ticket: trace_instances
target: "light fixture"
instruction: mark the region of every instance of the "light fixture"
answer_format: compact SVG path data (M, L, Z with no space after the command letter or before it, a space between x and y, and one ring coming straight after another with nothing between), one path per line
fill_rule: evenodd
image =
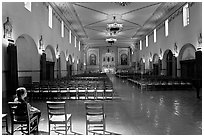
M200 33L198 37L198 45L197 49L198 51L202 49L202 34Z
M40 37L39 44L39 53L41 54L45 52L43 40L42 34Z
M174 56L177 57L178 57L178 53L177 44L175 42L174 47Z
M106 41L107 42L111 44L111 45L118 40L114 38L107 38Z
M57 43L56 52L56 58L59 59L60 55L58 44Z
M3 24L4 32L3 38L12 39L12 25L10 21L9 22L9 17L7 17L7 19L5 23Z
M161 47L160 49L160 53L159 57L162 61L163 55L162 56L163 53Z
M149 59L151 63L153 59L152 55L152 52L150 52L150 58Z
M115 22L111 24L107 24L107 31L108 31L110 35L114 35L118 33L122 30L123 26L123 24L120 24L116 22L116 17L117 16L113 15L113 20Z
M126 6L130 4L130 2L114 2L117 4L121 6Z

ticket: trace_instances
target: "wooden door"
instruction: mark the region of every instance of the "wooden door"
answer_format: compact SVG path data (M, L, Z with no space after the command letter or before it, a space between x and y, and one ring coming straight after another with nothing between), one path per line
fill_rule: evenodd
M195 73L195 60L194 59L192 60L188 60L180 61L181 67L181 77L186 79L190 79L195 78L196 74Z
M54 78L54 62L52 62L46 61L46 80L53 80Z

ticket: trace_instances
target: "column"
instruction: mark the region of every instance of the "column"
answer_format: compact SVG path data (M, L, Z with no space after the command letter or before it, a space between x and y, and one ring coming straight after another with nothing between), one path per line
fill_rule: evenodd
M40 81L46 80L46 54L43 52L40 58Z
M172 69L173 73L172 71L172 77L175 78L177 77L177 57L174 55L172 58Z
M8 67L7 80L6 85L8 88L7 96L10 97L16 94L16 92L15 92L18 87L18 69L17 54L17 48L14 44L10 43L9 44L7 48L8 60Z

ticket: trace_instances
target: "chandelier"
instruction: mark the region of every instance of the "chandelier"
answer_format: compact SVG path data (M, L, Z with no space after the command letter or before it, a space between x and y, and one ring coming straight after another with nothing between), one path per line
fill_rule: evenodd
M111 44L111 45L118 40L114 38L107 38L106 41L107 42Z
M126 6L130 4L130 2L114 2L117 4L121 6Z
M107 31L111 34L109 35L114 35L120 32L121 30L122 32L123 24L120 24L116 22L116 16L113 16L113 21L115 22L111 24L107 24Z

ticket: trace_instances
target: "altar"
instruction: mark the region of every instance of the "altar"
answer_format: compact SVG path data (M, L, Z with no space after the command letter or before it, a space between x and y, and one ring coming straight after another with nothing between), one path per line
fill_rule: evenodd
M108 73L115 74L116 70L115 67L102 67L102 72L104 73Z

